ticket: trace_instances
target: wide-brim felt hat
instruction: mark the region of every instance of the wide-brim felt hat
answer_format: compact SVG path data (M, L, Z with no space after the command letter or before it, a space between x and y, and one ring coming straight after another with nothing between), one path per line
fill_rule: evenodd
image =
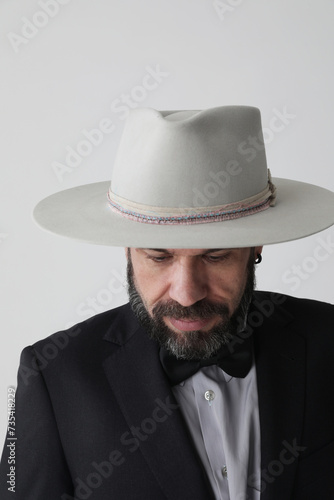
M199 111L159 111L149 108L132 109L126 123L113 167L111 181L83 185L53 194L44 199L35 207L34 218L41 227L54 233L90 243L115 246L154 248L224 248L245 247L277 243L298 239L326 229L334 223L334 193L324 188L298 181L272 177L267 167L260 112L257 108L246 106L225 106Z

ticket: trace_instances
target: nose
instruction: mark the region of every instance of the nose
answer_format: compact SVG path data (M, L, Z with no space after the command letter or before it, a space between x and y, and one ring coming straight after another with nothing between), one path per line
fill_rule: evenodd
M194 263L180 263L175 269L171 279L169 290L169 295L172 300L174 300L184 307L190 306L207 296L207 289L205 275L203 271Z

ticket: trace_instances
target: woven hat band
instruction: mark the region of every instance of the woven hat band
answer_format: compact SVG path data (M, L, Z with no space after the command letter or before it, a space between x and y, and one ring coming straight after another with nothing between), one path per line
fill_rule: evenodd
M209 207L192 207L188 208L180 207L165 207L153 206L141 204L127 200L117 195L109 187L108 200L111 209L122 216L135 221L152 224L188 224L205 223L236 219L257 213L275 205L276 193L276 189L271 180L270 172L268 168L268 183L265 189L255 195L241 201L224 205L213 206Z

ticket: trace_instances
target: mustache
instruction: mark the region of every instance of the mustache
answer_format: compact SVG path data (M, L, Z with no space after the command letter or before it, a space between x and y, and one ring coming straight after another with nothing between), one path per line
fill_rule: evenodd
M203 299L190 306L185 307L179 304L178 302L171 300L161 303L157 303L152 310L152 316L156 318L161 318L164 316L168 316L177 319L189 320L200 319L207 319L215 315L225 316L229 314L229 309L227 305Z

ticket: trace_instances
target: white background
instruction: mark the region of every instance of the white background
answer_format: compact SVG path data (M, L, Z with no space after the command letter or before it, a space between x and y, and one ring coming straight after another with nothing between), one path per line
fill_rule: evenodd
M66 326L83 320L95 312L111 308L125 302L123 250L79 243L44 232L34 224L31 213L37 202L51 193L77 185L109 179L125 115L119 110L120 102L130 96L131 104L162 109L199 109L231 104L255 105L261 109L263 126L268 127L276 109L290 116L282 131L267 135L267 160L274 177L286 177L316 184L334 190L333 151L333 125L334 107L333 92L334 0L225 0L217 8L212 0L124 0L120 1L98 0L46 0L42 9L43 0L2 0L0 9L1 29L1 194L0 199L1 319L0 436L5 433L7 386L16 384L16 373L22 348ZM334 240L334 229L299 241L265 248L262 263L258 268L258 288L274 290L293 295L333 302L334 249L329 243ZM65 164L66 152L85 138L82 131L96 128L103 118L109 118L116 128L74 167L57 177L54 162ZM139 90L148 69L160 69L164 74L155 88L144 92ZM320 260L316 258L318 245L325 241ZM297 277L297 265L303 277Z

